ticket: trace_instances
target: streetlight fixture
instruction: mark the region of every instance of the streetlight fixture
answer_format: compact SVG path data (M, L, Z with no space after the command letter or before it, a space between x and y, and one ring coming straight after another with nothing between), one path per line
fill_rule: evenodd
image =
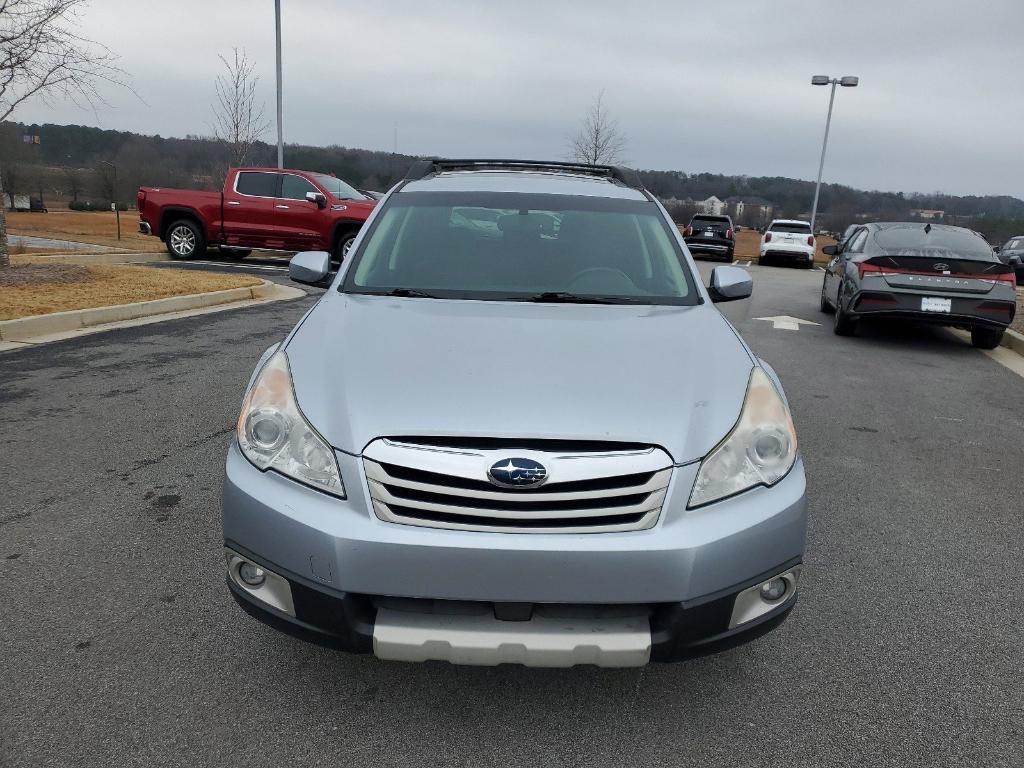
M831 85L831 91L824 136L811 216L811 231L813 236L815 229L815 223L822 175L828 140L835 93L836 86L849 87L856 87L859 83L859 78L855 76L844 76L840 78L831 78L826 75L817 75L812 77L811 84L815 86L822 86Z

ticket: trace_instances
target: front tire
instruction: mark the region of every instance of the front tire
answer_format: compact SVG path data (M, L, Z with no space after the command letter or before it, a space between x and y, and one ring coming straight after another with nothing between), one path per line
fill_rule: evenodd
M1004 329L996 329L984 327L971 328L971 340L974 347L987 350L996 348L1001 343L1004 333Z
M187 219L183 219L173 222L168 228L166 234L166 246L171 258L179 260L186 260L191 259L205 252L206 246L205 238L201 229L194 221Z
M734 251L730 251L726 254L725 259L724 258L725 263L733 263L734 261Z
M841 285L837 298L834 316L834 334L841 336L851 336L855 334L856 328L856 321L852 319L843 307L842 297L843 293L843 288Z
M340 235L333 254L333 260L340 265L348 255L359 231L344 233Z
M826 295L826 282L823 277L822 288L820 298L820 309L823 313L830 314L835 311L834 310Z

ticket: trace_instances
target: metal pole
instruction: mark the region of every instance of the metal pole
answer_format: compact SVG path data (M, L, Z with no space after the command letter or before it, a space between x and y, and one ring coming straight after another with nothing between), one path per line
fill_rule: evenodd
M283 117L282 94L282 63L281 40L281 0L275 0L276 48L276 94L277 116L277 168L283 168Z
M822 175L826 152L835 93L838 79L831 79L831 90L823 144L820 160L811 216L811 230L812 236L815 232L815 223Z
M117 170L116 165L112 165L113 170L114 194L114 199L115 215L117 226L117 239L121 241L121 233L119 213L119 206L117 198Z

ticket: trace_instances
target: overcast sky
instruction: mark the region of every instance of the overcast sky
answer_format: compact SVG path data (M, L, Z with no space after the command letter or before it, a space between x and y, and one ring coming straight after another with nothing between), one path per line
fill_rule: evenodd
M284 140L391 150L397 125L399 151L411 154L564 158L568 138L598 91L628 138L627 161L638 168L815 178L829 90L809 85L811 74L859 75L862 86L838 91L824 179L860 188L964 194L1010 194L1024 198L1024 0L763 0L675 1L492 0L283 0ZM268 117L274 117L273 0L94 0L81 16L81 34L106 44L116 55L142 101L123 89L105 88L108 105L94 113L62 102L26 105L15 117L25 122L79 123L166 136L209 133L218 54L243 47L257 66Z

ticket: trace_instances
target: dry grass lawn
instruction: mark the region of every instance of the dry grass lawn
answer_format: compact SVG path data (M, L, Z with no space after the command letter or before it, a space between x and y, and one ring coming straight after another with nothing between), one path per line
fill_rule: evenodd
M1024 291L1018 288L1017 295L1017 311L1013 322L1012 322L1010 327L1018 333L1024 334Z
M122 304L257 285L261 280L254 277L185 270L129 266L23 265L0 271L0 321L54 312Z
M138 231L138 214L134 211L121 212L121 241L117 239L115 213L107 211L99 212L53 211L48 213L12 212L6 214L7 228L12 234L25 235L83 242L138 251L159 251L165 249L158 237L141 235Z

